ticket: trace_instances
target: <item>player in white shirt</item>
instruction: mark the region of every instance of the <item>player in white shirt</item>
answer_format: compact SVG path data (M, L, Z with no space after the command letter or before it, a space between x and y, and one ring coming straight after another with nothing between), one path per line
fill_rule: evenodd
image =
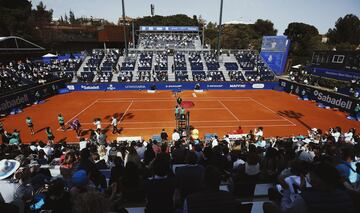
M101 131L102 127L101 129L102 125L101 127L101 121L98 117L97 120L96 118L93 124L96 126L96 129L100 129Z
M178 141L180 139L180 135L175 128L174 131L172 135L172 140L174 141Z
M118 128L117 129L117 124L118 122L116 117L114 116L112 116L112 119L111 124L113 128L112 134L113 132L113 134L118 133L119 135L120 132Z

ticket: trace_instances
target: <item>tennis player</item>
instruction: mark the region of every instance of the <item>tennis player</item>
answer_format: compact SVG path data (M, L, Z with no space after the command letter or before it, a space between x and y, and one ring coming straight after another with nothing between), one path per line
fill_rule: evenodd
M54 141L54 137L55 138L50 128L51 127L47 127L45 130L45 132L48 138L48 142L51 143L55 142Z
M113 128L112 134L113 132L113 134L118 133L119 135L120 132L118 128L117 127L118 122L116 116L112 116L112 119L111 124Z
M61 113L59 114L58 115L58 122L62 131L66 131L65 130L64 118Z
M28 127L29 128L32 135L36 134L35 133L34 130L34 126L31 118L29 117L26 118L26 123Z

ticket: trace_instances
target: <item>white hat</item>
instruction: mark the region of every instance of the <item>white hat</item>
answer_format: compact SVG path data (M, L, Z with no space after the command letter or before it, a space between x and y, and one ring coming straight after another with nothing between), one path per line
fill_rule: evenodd
M12 175L20 166L20 162L13 160L4 159L0 161L0 180L4 179Z

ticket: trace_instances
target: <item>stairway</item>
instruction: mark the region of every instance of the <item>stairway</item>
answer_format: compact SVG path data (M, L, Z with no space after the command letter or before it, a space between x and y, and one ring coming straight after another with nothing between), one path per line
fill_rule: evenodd
M76 70L72 80L72 83L76 83L78 81L78 77L82 75L79 74L84 71L83 70L86 65L86 64L90 58L90 56L86 56L84 60L81 65L77 71Z
M168 72L167 70L168 76L168 81L172 81L171 82L175 81L175 72L172 72L172 67L174 64L174 56L168 56Z

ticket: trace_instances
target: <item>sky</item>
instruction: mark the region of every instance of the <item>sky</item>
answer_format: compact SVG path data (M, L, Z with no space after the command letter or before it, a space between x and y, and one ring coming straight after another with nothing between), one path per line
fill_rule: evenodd
M254 22L258 19L267 19L272 21L279 34L283 34L289 23L294 22L301 22L313 25L318 28L320 34L325 34L329 28L333 28L337 19L351 13L360 17L360 0L224 0L223 17L223 22L235 21ZM220 0L125 0L126 16L135 17L150 16L150 4L155 4L155 15L164 15L185 14L191 16L195 15L200 16L207 21L219 22ZM49 8L54 10L53 18L58 18L66 13L71 9L75 14L76 17L87 16L85 17L104 18L115 23L122 14L121 0L32 0L34 6L41 1Z

